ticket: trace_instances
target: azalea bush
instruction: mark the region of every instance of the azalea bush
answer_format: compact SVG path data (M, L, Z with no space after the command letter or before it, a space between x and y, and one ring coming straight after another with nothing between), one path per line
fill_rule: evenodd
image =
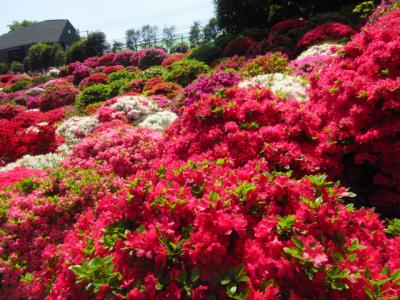
M342 174L345 179L360 194L370 201L368 205L377 205L393 211L393 203L400 201L399 186L400 166L397 146L399 130L398 103L399 92L398 88L400 72L399 66L400 60L400 36L390 29L400 25L400 11L395 11L384 16L374 25L368 25L345 46L340 56L335 59L333 63L316 73L312 81L311 100L315 107L311 109L320 111L331 141L329 151L336 151L343 154L342 165L345 169Z
M42 95L39 100L39 107L41 111L48 111L57 108L65 106L74 104L76 96L79 94L79 90L71 85L60 85L58 86L51 86L47 87Z
M295 46L297 51L303 50L319 43L326 42L335 42L350 38L350 37L356 33L354 29L344 24L335 22L327 23L326 24L320 25L312 29L302 36Z
M111 89L109 86L102 84L95 84L93 85L88 87L83 90L76 99L75 104L77 108L82 110L88 105L93 103L100 102L104 101L108 99L111 93Z
M288 58L286 55L279 52L274 53L268 53L264 55L255 57L257 58L248 60L242 67L240 71L247 77L252 77L269 73L281 73L285 71L288 64Z
M299 39L312 23L331 18L334 14L310 16L310 21L286 18L267 31L260 29L245 30L242 34L256 37L258 42L243 36L233 39L228 33L215 37L217 47L212 44L195 49L190 53L168 55L164 49L156 48L110 53L68 65L56 79L38 75L9 74L0 76L0 250L0 299L235 299L239 300L278 299L296 300L311 299L397 300L400 291L400 223L398 206L400 199L400 128L400 35L395 29L400 27L400 12L395 1L385 1L359 33L343 24L329 23L316 27ZM214 49L226 45L226 58L216 59Z
M169 81L177 83L182 86L186 86L192 82L201 74L209 72L210 68L206 64L193 59L185 59L172 64L168 68L168 73L165 75L166 81Z

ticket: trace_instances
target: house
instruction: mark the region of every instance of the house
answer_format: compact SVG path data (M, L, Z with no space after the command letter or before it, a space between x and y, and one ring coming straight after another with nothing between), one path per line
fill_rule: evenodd
M13 61L18 61L22 62L26 56L30 47L34 44L40 42L50 44L59 43L65 50L76 41L80 38L77 31L68 20L45 20L47 21L38 22L29 26L12 31L0 36L0 61L3 62L9 63Z

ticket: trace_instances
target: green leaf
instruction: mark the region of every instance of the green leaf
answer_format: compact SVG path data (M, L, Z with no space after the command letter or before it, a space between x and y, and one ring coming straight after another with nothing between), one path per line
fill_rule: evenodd
M385 232L393 236L400 236L400 219L396 218L395 218L391 220L388 219L388 226L385 230Z
M26 283L28 283L34 280L34 275L31 273L27 273L22 277L21 277L20 281Z

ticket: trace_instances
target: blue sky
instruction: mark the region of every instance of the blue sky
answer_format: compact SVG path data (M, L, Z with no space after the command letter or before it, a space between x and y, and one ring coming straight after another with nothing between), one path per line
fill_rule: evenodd
M213 0L93 0L0 0L0 10L2 14L0 21L0 35L9 31L7 25L12 23L13 20L21 20L25 19L38 21L50 19L69 19L76 28L82 31L90 30L88 31L101 30L106 33L108 41L118 40L124 41L125 31L130 28L140 28L143 24L157 25L161 31L163 25L175 25L178 33L185 33L189 31L190 26L195 20L199 20L204 24L214 15Z

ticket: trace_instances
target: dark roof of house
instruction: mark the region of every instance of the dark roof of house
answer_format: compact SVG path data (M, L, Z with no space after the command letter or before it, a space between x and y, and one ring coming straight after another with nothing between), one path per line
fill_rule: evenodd
M39 22L23 28L12 31L0 36L0 50L34 44L39 42L50 43L54 43L59 42L62 34L65 27L69 21L67 20L47 20L45 21Z

